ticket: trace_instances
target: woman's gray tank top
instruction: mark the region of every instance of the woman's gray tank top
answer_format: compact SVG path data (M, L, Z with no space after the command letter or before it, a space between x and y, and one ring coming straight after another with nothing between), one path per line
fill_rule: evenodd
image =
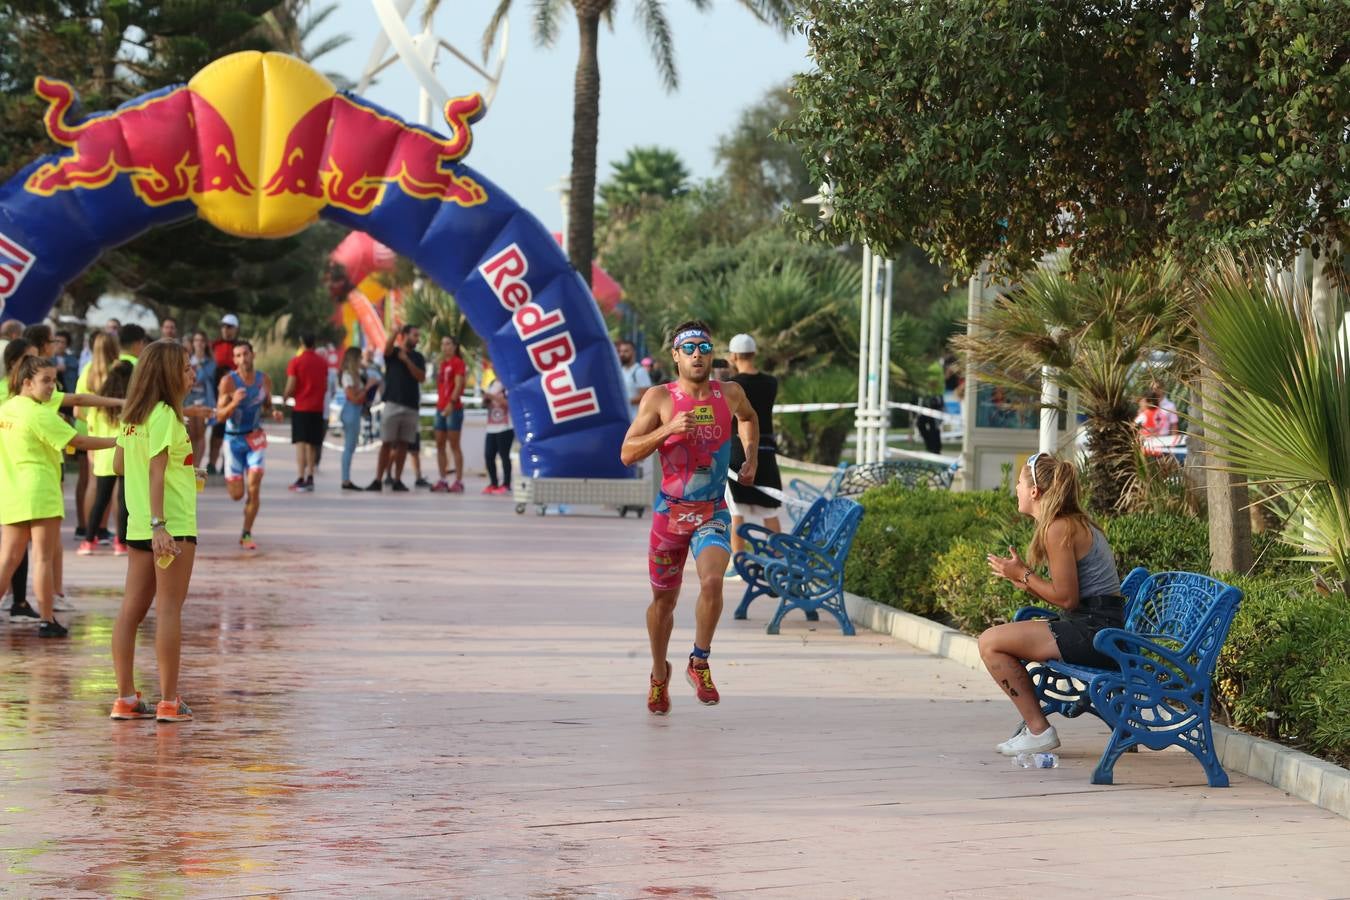
M1119 595L1121 582L1119 578L1113 553L1105 536L1099 529L1092 527L1092 542L1088 551L1082 558L1077 560L1079 597L1111 596Z

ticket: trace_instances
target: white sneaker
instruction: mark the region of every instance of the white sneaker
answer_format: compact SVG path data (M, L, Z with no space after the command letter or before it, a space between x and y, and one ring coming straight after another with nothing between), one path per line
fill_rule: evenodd
M0 600L0 611L9 611L12 607L13 599L12 592L7 591Z
M76 607L68 600L64 594L56 594L54 597L53 610L57 612L71 612L76 611Z
M1061 743L1053 726L1049 726L1045 731L1039 734L1032 734L1024 724L1022 729L1011 738L997 746L998 752L1005 756L1014 757L1024 753L1034 753L1047 752L1059 747Z

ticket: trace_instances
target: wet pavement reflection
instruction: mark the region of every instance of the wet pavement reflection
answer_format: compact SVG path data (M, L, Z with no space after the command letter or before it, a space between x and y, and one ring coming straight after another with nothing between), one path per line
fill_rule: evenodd
M677 684L669 720L645 714L646 522L614 516L516 517L509 498L340 494L331 483L312 495L290 495L280 466L270 473L252 559L234 550L238 511L216 487L203 496L201 552L184 618L183 694L197 720L180 726L107 719L115 689L108 649L124 566L110 555L65 559L74 613L69 641L39 640L33 627L0 622L0 894L27 897L227 897L307 892L322 897L712 897L754 891L771 897L893 896L901 866L921 896L927 886L1045 893L1073 865L1078 878L1113 871L1108 859L1030 861L1029 802L1053 809L1050 830L1107 828L1121 840L1163 841L1158 854L1200 854L1215 886L1258 874L1320 894L1350 855L1350 830L1342 820L1237 776L1230 792L1210 792L1187 759L1161 754L1121 763L1114 791L1086 783L1103 735L1087 722L1066 729L1063 766L1049 773L1012 772L984 746L1005 732L1009 711L983 678L880 637L788 622L779 638L763 635L764 608L746 622L723 621L713 661L725 702L703 709ZM137 684L149 701L157 700L152 613L138 641ZM681 606L670 657L678 661L692 635L692 595ZM1189 841L1165 841L1168 821Z

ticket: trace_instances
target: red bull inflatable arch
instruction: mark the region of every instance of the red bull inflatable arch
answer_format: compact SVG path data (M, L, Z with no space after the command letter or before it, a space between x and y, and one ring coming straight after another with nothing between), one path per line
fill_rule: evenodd
M474 329L487 342L497 372L511 390L513 423L521 440L521 467L531 477L633 477L636 472L621 465L618 452L630 415L617 358L595 301L547 229L503 192L463 162L484 103L477 94L450 100L444 110L449 138L409 122L357 96L336 90L327 79L294 56L249 51L216 60L186 84L159 90L106 112L78 118L74 92L65 82L39 77L34 90L48 104L44 124L63 150L29 165L0 187L0 314L32 323L45 317L65 286L104 252L154 227L198 216L231 234L260 238L290 236L321 218L364 232L415 263L456 299Z

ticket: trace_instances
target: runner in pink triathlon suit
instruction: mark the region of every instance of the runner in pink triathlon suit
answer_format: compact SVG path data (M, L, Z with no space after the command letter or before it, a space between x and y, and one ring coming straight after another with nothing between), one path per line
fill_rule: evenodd
M662 468L661 491L654 508L649 545L649 569L653 598L646 615L653 662L647 701L650 713L664 716L671 709L668 690L672 669L666 656L686 560L692 547L700 583L695 638L685 676L705 706L720 702L708 665L710 645L723 606L723 579L730 556L730 517L723 499L730 458L733 415L739 422L739 436L744 446L757 446L759 429L755 414L740 385L710 380L713 346L710 329L704 322L690 321L676 327L670 347L679 380L646 391L620 451L624 465L633 465L658 451ZM752 457L737 474L741 484L753 484L756 462Z

